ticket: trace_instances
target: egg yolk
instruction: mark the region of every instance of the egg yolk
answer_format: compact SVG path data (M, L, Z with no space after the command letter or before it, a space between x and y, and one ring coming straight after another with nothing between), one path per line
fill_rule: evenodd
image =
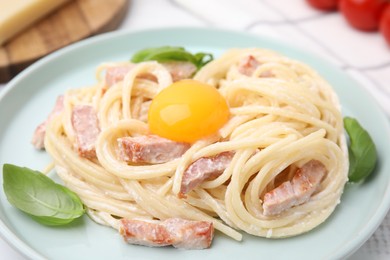
M214 87L195 80L182 80L176 82L164 89L158 94L154 98L151 104L148 115L148 120L149 128L152 133L171 140L191 143L208 136L216 132L226 123L229 118L229 109L225 99Z

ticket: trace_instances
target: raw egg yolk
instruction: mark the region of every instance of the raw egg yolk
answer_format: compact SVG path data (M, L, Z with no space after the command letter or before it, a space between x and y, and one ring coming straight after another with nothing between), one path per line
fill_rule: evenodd
M171 140L191 143L208 136L216 132L226 123L229 118L229 109L225 99L213 86L194 80L182 80L176 82L164 89L154 97L149 110L148 117L149 128L152 133Z

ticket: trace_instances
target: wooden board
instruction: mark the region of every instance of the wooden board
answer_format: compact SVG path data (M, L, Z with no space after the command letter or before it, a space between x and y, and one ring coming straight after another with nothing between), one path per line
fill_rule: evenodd
M5 83L25 68L40 58L58 49L75 42L88 37L113 30L119 26L128 11L129 0L73 0L39 21L7 42L2 46L0 46L0 83Z

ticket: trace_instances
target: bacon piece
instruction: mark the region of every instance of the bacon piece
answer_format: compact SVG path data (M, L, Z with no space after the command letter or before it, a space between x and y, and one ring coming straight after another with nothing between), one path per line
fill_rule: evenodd
M192 75L196 72L197 68L196 67L193 63L182 61L171 61L169 62L165 62L161 64L170 72L173 82L179 81L179 80L192 78Z
M264 195L264 204L263 202L264 215L276 215L290 208L307 202L312 194L316 191L319 186L322 179L326 175L327 170L321 162L317 160L311 160L299 168L296 172L292 180L284 182L279 186Z
M75 133L76 141L76 148L80 156L85 158L90 159L96 158L95 144L100 131L99 123L95 109L89 105L78 105L73 108L72 113L71 119L73 128Z
M238 66L238 68L239 72L247 76L251 76L260 64L261 64L254 56L250 55L241 60Z
M153 164L164 163L172 160L179 157L187 151L191 144L181 142L177 142L170 140L154 135L148 135L146 136L130 137L126 137L118 138L119 153L121 160L128 162L137 163L148 163Z
M161 63L170 73L174 82L183 79L191 78L194 73L195 73L197 69L195 65L189 62L179 61L171 61L169 62L165 62ZM106 73L105 81L107 86L111 86L118 82L122 81L128 72L137 65L130 63L127 65L112 67L107 68ZM154 81L157 81L156 77L150 74L143 74L138 76L138 78L146 79Z
M107 68L106 73L105 81L107 86L109 87L123 80L127 73L131 70L137 65L135 64L129 63L129 64L121 66L111 67ZM144 73L145 74L138 75L137 78L146 79L157 82L157 78L153 75Z
M204 221L193 221L176 218L171 218L164 221L152 222L137 220L121 219L119 231L127 243L148 246L158 247L171 245L177 248L192 249L203 249L210 248L213 237L214 230L212 222Z
M205 180L211 178L215 178L222 174L223 172L228 166L233 158L234 152L227 151L229 152L223 152L212 157L204 157L200 158L191 164L186 170L183 175L180 192L180 195L186 194L195 188L201 183Z
M106 72L105 81L107 86L111 86L123 80L125 76L131 69L135 67L135 65L130 63L128 65L112 67L107 68Z
M48 116L46 120L39 125L36 129L33 135L31 142L36 149L44 149L44 140L46 131L46 127L49 122L56 116L60 114L63 111L64 107L64 99L63 95L61 95L57 97L57 99L55 105L53 109Z

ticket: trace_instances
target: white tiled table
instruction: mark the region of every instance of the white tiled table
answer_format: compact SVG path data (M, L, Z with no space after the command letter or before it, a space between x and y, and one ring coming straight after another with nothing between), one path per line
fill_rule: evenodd
M338 13L321 13L309 7L303 0L175 0L131 0L129 13L119 30L136 30L152 28L181 26L212 27L237 30L278 39L304 48L320 55L359 81L376 99L386 113L390 116L390 47L386 45L379 33L364 33L354 30L348 26L342 16ZM350 259L369 259L380 260L390 259L390 215L389 213L379 228L374 234ZM9 246L4 240L0 238L0 259L26 259ZM0 91L6 86L0 84Z

